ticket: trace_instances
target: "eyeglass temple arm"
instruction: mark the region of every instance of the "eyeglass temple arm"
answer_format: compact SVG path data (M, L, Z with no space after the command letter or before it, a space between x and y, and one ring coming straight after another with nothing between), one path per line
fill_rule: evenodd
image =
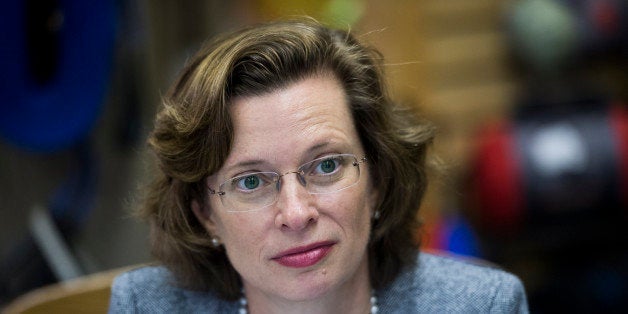
M209 194L223 195L226 193L222 191L216 191L210 187L208 187Z
M367 160L367 158L366 157L362 157L358 162L354 162L353 165L353 166L357 166L361 163L365 163Z

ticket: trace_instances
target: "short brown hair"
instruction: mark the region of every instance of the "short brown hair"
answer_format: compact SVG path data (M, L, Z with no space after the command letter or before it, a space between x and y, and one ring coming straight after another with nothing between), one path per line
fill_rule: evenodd
M432 127L391 102L386 92L382 71L382 57L377 51L359 42L348 32L328 28L312 20L303 20L274 22L244 29L209 42L190 60L163 100L163 109L157 114L154 130L147 141L156 155L160 171L147 190L145 205L140 210L140 215L150 222L153 254L173 272L179 284L190 289L212 291L223 298L232 300L238 297L241 289L240 277L230 263L223 249L214 248L206 231L196 219L191 209L192 200L204 205L207 194L204 179L219 170L230 152L234 130L228 108L232 97L264 94L317 73L332 73L341 83L347 95L352 117L367 157L373 184L379 195L375 208L382 216L374 222L369 245L369 262L371 281L375 288L382 287L394 279L403 268L415 262L418 245L417 233L419 225L417 214L426 186L426 151L434 136Z

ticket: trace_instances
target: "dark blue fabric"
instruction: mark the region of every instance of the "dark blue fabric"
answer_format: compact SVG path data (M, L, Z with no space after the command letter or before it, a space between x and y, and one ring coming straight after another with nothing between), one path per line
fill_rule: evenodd
M63 15L61 28L58 33L58 56L56 70L50 79L43 83L37 83L29 69L26 17L26 1L13 0L4 2L0 15L0 69L2 73L0 77L0 135L13 144L24 149L40 152L52 152L66 148L86 137L100 114L109 80L114 47L116 22L115 1L111 0L84 1L78 0L64 0L58 1L60 11Z

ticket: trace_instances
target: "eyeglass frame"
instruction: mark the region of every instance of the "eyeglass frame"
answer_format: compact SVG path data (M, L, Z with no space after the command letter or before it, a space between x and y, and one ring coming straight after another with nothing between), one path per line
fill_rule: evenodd
M249 174L266 173L276 174L276 180L274 181L277 191L273 201L258 208L247 210L231 210L227 209L226 211L232 213L254 212L270 206L276 202L281 188L282 177L291 174L296 174L299 182L302 186L306 186L305 171L302 169L304 166L319 160L323 160L332 156L350 156L355 160L350 163L354 167L358 167L358 177L356 182L335 191L324 193L314 193L307 191L310 195L325 194L333 194L344 190L353 186L359 182L361 172L359 166L359 165L368 161L367 157L363 156L360 158L353 154L345 153L347 154L332 154L314 159L304 163L294 170L288 171L282 174L274 171L260 171L251 173ZM224 200L222 196L226 196L226 192L220 190L224 184L237 178L242 177L242 174L231 178L227 179L218 185L219 190L217 191L208 186L209 195L216 195L221 196L221 202L224 204Z

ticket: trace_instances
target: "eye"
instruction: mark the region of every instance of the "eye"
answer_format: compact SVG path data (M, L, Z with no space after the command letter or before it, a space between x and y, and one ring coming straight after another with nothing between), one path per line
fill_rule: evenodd
M264 185L266 181L258 174L252 174L236 178L233 183L234 183L235 187L240 190L247 191L253 190L258 188L262 185Z
M340 162L337 157L333 157L325 159L324 159L319 162L316 166L315 169L315 174L329 174L334 172L337 168L339 166Z

